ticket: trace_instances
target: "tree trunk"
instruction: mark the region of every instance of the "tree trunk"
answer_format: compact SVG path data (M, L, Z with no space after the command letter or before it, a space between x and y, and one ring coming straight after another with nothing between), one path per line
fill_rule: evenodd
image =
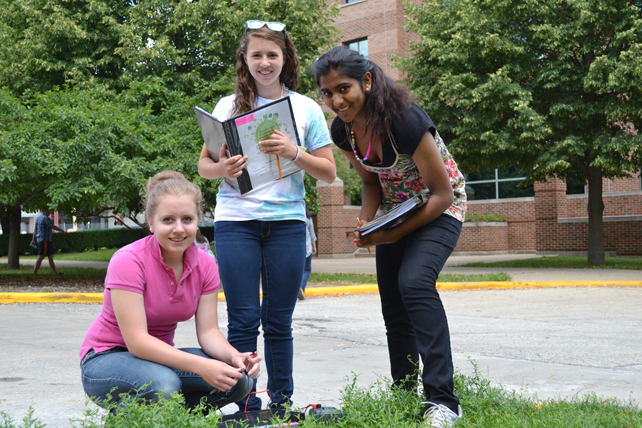
M605 265L603 227L603 217L604 205L602 195L602 180L603 176L601 167L589 167L587 172L588 186L588 265L591 266Z
M8 255L8 269L20 269L19 258L20 230L21 210L20 205L16 206L7 207L7 212L9 220L9 232Z
M7 235L8 236L9 235L10 225L10 221L7 212L6 207L4 204L0 204L0 228L2 228L2 233Z

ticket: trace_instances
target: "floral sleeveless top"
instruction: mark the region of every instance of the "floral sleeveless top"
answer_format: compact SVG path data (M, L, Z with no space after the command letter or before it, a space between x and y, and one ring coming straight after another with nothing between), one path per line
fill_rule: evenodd
M433 134L448 174L454 195L454 202L444 213L455 218L460 222L464 222L467 208L466 201L465 180L456 163L447 149L445 143L436 130L429 116L419 106L412 104L410 109L402 114L399 120L389 134L389 138L383 143L392 147L392 151L388 150L389 155L395 154L391 166L379 166L365 162L360 163L365 170L378 174L383 193L378 215L388 210L418 194L431 194L427 187L411 155L400 153L399 147L412 147L413 152L427 130ZM347 133L344 126L336 126L340 123L333 123L332 135L335 142L341 140L342 133ZM406 145L401 140L403 138L410 138L417 141ZM343 150L352 151L351 147L341 144L336 144ZM404 134L410 127L415 128L404 136ZM387 159L386 149L384 149L384 163ZM415 133L411 136L407 134Z

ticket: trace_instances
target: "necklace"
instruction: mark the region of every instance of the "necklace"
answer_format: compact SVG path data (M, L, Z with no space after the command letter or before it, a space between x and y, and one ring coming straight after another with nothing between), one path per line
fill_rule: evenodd
M356 140L353 129L350 130L351 135L351 139L352 147L355 157L359 162L363 164L364 161L367 161L368 157L369 157L372 146L373 140L373 131L371 131L371 135L366 155L363 159L359 157L359 156L356 145Z

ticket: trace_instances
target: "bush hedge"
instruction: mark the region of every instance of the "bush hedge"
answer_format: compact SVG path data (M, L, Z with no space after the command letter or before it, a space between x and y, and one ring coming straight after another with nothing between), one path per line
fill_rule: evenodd
M55 250L60 253L81 252L89 250L96 250L100 248L120 248L141 238L147 235L147 232L141 229L114 228L116 229L108 229L81 231L70 233L55 233L53 239L53 245ZM29 245L32 239L32 234L20 234L19 255L37 255L37 249L33 248ZM8 250L9 234L4 234L0 236L0 257L7 256ZM212 242L213 237L213 226L200 227L201 232Z
M480 215L476 215L472 214L466 216L465 221L466 222L482 223L485 222L506 222L507 218L500 214Z

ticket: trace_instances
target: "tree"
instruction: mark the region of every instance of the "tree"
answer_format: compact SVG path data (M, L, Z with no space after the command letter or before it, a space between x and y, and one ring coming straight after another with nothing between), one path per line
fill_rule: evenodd
M144 0L115 3L109 0L10 0L0 11L0 89L0 128L0 214L3 230L10 230L10 266L17 268L20 209L37 210L45 206L79 217L113 215L125 215L134 221L141 210L139 202L147 179L159 171L168 168L179 170L201 187L208 203L213 206L219 182L202 179L197 173L197 161L202 141L192 107L196 105L211 110L220 97L234 91L235 53L247 18L282 19L287 25L288 36L296 43L304 74L300 91L309 92L313 87L313 78L305 73L313 58L333 43L336 32L329 24L338 11L323 0L248 0L243 2L206 0L187 2L168 0ZM318 203L313 181L306 180L311 204Z
M141 0L129 13L123 28L122 46L116 51L127 59L125 79L140 80L152 75L161 77L167 86L193 96L206 89L212 101L232 92L234 87L236 56L239 40L245 30L245 21L249 19L260 19L285 22L287 34L296 46L302 68L300 91L304 93L312 91L315 86L313 78L306 70L315 57L335 43L338 32L331 24L338 13L337 5L329 5L326 0L205 0L189 2L181 2L166 0Z
M426 0L421 4L408 4L408 30L416 32L422 41L411 44L415 55L402 61L409 87L417 94L446 139L463 170L518 166L529 182L542 181L551 176L589 183L589 265L604 265L602 179L628 176L642 165L642 7L641 1L617 2L606 0L535 0L527 2L516 0Z
M19 268L18 256L21 210L21 206L32 207L36 210L44 206L44 191L47 185L46 159L51 146L50 142L42 142L32 138L29 132L32 124L29 120L28 109L6 90L0 90L0 216L2 220L3 233L9 233L9 241L8 262L9 268L15 269ZM21 142L14 145L4 136L12 135Z
M108 0L5 0L0 11L0 87L7 87L17 96L27 93L46 92L55 86L72 85L94 85L102 83L114 85L122 75L124 61L117 53L125 13L134 5L129 2L116 2Z

